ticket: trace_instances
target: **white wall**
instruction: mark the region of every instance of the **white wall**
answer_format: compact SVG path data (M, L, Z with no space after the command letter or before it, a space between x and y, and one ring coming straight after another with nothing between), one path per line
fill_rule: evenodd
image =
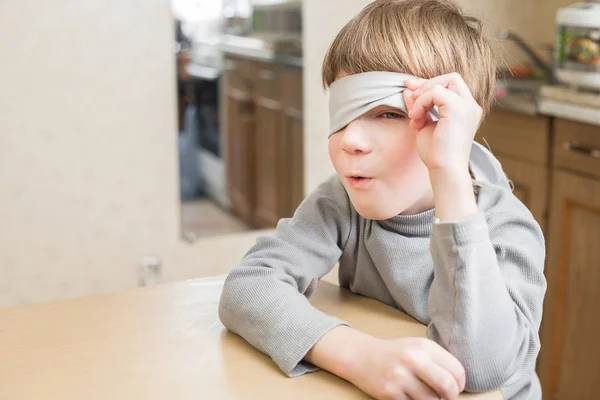
M163 262L163 281L223 272L234 265L253 241L257 233L204 239L190 246L180 240L173 43L174 29L170 19L169 0L101 1L57 0L49 2L30 0L8 0L0 2L0 52L2 56L0 71L0 307L134 287L138 284L138 262L144 254L158 254Z

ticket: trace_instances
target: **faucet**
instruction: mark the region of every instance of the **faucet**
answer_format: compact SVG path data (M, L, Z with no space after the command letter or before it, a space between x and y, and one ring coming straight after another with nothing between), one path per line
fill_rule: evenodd
M544 62L525 42L520 36L511 31L507 29L501 29L499 33L499 38L502 40L510 40L516 43L532 60L537 67L545 72L548 79L550 83L555 84L559 84L560 82L554 73L552 66Z

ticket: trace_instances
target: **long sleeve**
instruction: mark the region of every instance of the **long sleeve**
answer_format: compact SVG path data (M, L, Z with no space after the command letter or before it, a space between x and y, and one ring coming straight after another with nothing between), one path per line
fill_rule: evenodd
M289 376L297 376L318 369L302 359L323 334L345 322L325 314L313 307L308 301L319 279L331 270L338 260L351 229L349 199L337 177L333 177L320 186L303 201L291 218L280 220L273 236L260 237L241 262L227 277L219 304L219 317L226 327L272 358L282 371Z
M443 346L460 360L466 371L466 391L481 391L510 386L524 379L531 379L540 347L539 333L546 283L544 275L545 245L541 230L528 210L505 187L490 187L481 190L492 191L487 200L491 205L487 212L480 211L466 221L434 223L430 244L434 267L434 277L430 292L428 305L432 323L428 327L428 336Z

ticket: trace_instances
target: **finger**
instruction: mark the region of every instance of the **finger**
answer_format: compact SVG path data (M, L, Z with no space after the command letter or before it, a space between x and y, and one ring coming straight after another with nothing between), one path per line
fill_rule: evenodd
M409 382L408 381L405 390L410 399L419 400L439 400L441 396L428 385L418 378L414 376L412 376Z
M415 102L415 100L412 96L413 91L410 89L405 89L403 93L403 97L405 102L407 113L408 114L412 108ZM409 123L409 127L415 130L418 130L422 128L426 121L422 119L416 121L410 118Z
M435 123L436 122L432 121L430 117L425 117L427 118L422 118L415 120L411 119L409 122L409 128L413 129L414 130L419 131L425 127Z
M446 107L455 104L461 100L457 94L439 85L436 85L429 90L423 93L416 99L408 116L412 119L417 119L424 118L428 112L436 106L439 108Z
M453 376L458 385L459 392L464 391L466 380L466 374L463 366L458 359L441 346L435 342L431 341L431 343L435 349L430 352L433 362L435 363L448 372Z
M451 73L432 78L428 80L417 89L415 89L413 96L417 97L424 92L432 88L437 85L439 85L446 88L462 97L473 97L470 90L460 74L456 73Z
M457 399L460 392L459 386L453 375L447 370L434 362L428 362L430 363L425 363L415 371L417 376L432 390L441 398L447 400L452 400Z
M413 91L421 87L428 80L419 78L415 78L413 79L409 79L405 81L405 86L409 89Z
M410 111L415 101L415 97L414 99L412 95L413 94L413 90L409 89L405 89L403 92L403 98L407 109L407 113Z

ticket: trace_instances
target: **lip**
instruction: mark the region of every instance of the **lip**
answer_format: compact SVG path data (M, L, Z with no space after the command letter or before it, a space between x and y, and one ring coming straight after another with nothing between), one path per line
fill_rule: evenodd
M374 179L369 177L353 176L347 176L346 179L350 187L354 188L355 189L365 189L372 185L373 180Z

